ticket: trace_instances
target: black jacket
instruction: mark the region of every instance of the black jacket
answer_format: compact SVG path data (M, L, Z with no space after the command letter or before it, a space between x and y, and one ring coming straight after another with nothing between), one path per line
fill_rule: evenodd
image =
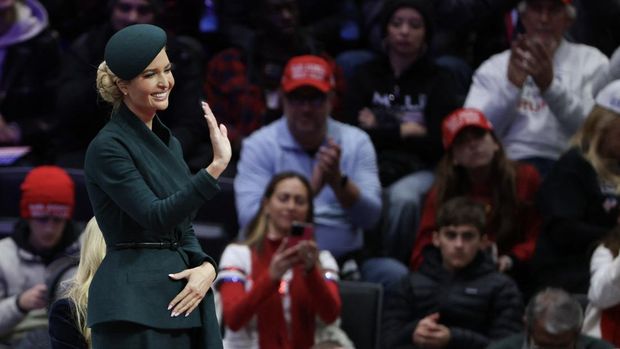
M441 124L444 117L461 105L452 76L434 64L425 56L413 64L398 77L396 77L386 55L361 66L357 71L352 80L345 99L345 114L352 124L359 125L357 119L359 111L364 108L370 108L377 118L378 124L376 128L366 130L369 134L377 151L380 174L382 185L386 186L405 175L417 170L434 167L443 154L441 139ZM399 115L406 115L420 119L428 131L426 136L402 138L400 134L400 122Z
M387 300L384 316L382 336L385 348L417 348L412 342L412 335L419 321L429 315L436 312L440 314L439 322L450 329L451 340L446 348L466 348L471 349L484 348L493 340L500 339L522 330L523 305L521 296L515 283L507 276L495 270L495 266L487 255L479 253L469 266L453 274L444 269L439 249L429 245L424 251L424 262L418 271L412 273L401 281L392 297Z
M60 48L56 34L49 29L45 29L33 38L10 46L6 50L6 54L1 74L0 85L0 113L7 123L15 122L19 126L21 134L21 144L29 145L34 147L33 151L40 157L40 161L50 160L49 147L49 141L51 133L57 122L53 112L56 106L56 94L60 64Z
M71 300L67 298L61 298L52 304L49 311L49 331L51 347L53 349L88 349L89 347L75 319L75 306Z
M539 287L546 286L561 287L569 292L578 293L588 293L590 258L595 246L616 223L620 206L620 197L613 191L600 184L598 176L591 164L584 158L579 150L571 149L560 158L552 170L546 177L539 192L538 203L544 219L543 229L539 238L533 260Z

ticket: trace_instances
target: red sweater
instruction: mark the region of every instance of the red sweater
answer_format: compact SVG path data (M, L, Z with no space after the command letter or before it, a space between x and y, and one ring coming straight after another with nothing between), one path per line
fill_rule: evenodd
M517 214L516 224L522 225L523 233L523 239L510 248L509 254L522 261L532 259L542 220L538 212L534 207L533 203L541 181L540 175L533 166L526 164L518 164L516 178L516 193L518 202L530 203L523 206L528 209L521 209ZM433 186L428 194L423 208L421 221L414 244L410 260L410 267L413 271L418 269L423 260L422 251L425 246L432 243L432 232L437 229L435 222L437 211L437 187ZM490 187L483 183L475 183L467 195L473 199L488 205L492 204L493 193ZM487 226L488 237L491 242L495 242L495 232L491 226ZM508 251L500 251L501 255Z
M280 242L276 241L265 240L265 248L261 255L252 249L252 274L247 277L253 279L253 287L247 292L243 283L237 282L222 282L219 289L223 305L223 316L226 326L235 331L242 329L256 314L259 337L259 345L261 349L282 348L309 348L314 344L315 320L317 315L326 323L330 323L336 320L340 313L341 303L337 283L324 279L321 269L316 267L308 273L301 267L296 267L293 271L293 276L289 286L291 303L290 308L291 319L290 330L285 320L281 294L279 290L283 285L279 282L272 281L269 275L269 263Z

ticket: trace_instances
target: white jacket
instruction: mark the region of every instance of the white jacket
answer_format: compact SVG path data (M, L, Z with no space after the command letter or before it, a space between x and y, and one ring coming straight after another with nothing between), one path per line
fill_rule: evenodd
M586 312L582 332L593 337L601 338L601 331L600 326L601 310L620 304L620 256L614 258L611 251L603 245L599 245L592 255L590 272L591 276L588 294L589 303Z
M510 50L494 55L482 64L474 75L472 84L465 102L465 106L480 109L492 123L510 158L517 159L532 157L539 157L556 160L566 149L570 138L580 126L594 104L593 84L599 75L607 72L608 58L596 48L563 40L556 51L553 60L554 78L549 88L542 94L530 76L521 90L508 80L507 75Z
M29 315L41 316L42 319L46 319L44 310L27 313L21 312L17 306L16 299L21 293L37 284L45 283L46 267L39 257L32 254L20 248L10 236L0 240L0 337L8 336L14 333L28 330L24 328L20 328L20 323Z

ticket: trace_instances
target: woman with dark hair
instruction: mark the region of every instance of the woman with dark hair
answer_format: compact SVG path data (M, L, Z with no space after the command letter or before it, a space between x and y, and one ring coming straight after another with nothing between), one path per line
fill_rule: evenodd
M315 242L308 236L301 240L291 235L294 225L302 224L307 230L313 222L313 203L311 186L303 176L293 172L284 172L274 176L266 188L259 210L247 227L247 237L244 242L231 244L224 250L220 263L220 273L216 283L221 295L223 307L223 319L226 329L224 343L227 348L309 348L314 344L316 328L334 322L339 317L341 304L338 289L338 265L329 251L319 251ZM337 340L344 345L342 338L322 338L326 340Z
M433 34L432 0L390 0L384 2L381 12L384 50L377 58L359 67L354 74L345 99L345 115L355 119L350 122L365 130L370 136L377 153L380 180L385 192L385 207L381 227L384 253L406 264L419 220L423 197L433 183L433 171L443 152L441 144L441 122L444 116L461 105L455 88L456 83L449 72L443 70L433 62L429 52L429 47Z
M423 211L422 220L410 261L412 269L417 269L422 260L421 252L424 247L431 242L432 232L436 228L435 217L438 208L450 198L465 195L485 204L488 216L486 232L496 255L499 271L508 271L512 269L518 273L532 257L540 226L540 218L534 206L535 197L541 181L540 176L533 166L509 160L493 131L492 125L479 110L466 108L456 110L443 121L443 142L446 152L438 167L436 180L426 200Z

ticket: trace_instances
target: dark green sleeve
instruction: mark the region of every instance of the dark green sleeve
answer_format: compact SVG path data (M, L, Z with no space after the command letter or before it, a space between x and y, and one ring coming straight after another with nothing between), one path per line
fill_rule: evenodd
M93 180L110 198L124 212L147 229L158 231L167 231L171 230L188 218L196 210L219 191L219 185L205 170L201 170L181 189L165 198L159 198L147 184L142 174L137 168L133 160L123 145L113 139L102 138L102 141L92 144L88 151L85 171ZM152 164L152 171L164 170L166 164Z

